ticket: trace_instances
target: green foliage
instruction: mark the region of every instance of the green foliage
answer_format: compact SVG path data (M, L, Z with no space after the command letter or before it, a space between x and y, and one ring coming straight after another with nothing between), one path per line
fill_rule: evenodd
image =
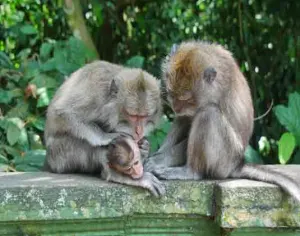
M251 163L262 164L264 163L262 158L260 154L255 149L249 145L246 149L245 154L245 159L246 163Z
M296 146L295 138L293 134L288 132L287 132L283 134L278 142L278 148L279 158L279 162L282 164L286 164L289 160Z
M148 137L150 144L150 152L152 153L158 150L158 149L162 143L171 127L171 123L166 116L163 116L160 123L159 127L152 132Z
M51 41L43 43L39 50L40 54L32 58L21 56L19 68L15 68L12 61L2 52L0 56L1 67L0 72L2 87L0 91L1 116L0 117L0 168L9 170L28 171L35 171L40 168L45 156L45 151L42 142L42 138L45 121L45 111L51 100L57 87L64 81L66 75L68 75L79 68L92 59L92 56L82 43L82 42L71 36L68 41ZM32 28L26 27L27 33L31 32Z
M126 66L136 68L143 68L145 58L141 56L134 56L128 60L127 61L125 64Z
M278 148L279 148L278 152L279 158L280 163L283 164L287 163L291 158L297 146L300 147L300 94L296 92L289 94L288 107L282 106L284 105L279 105L274 108L275 114L280 123L286 128L289 132L284 133L281 137L278 143ZM295 162L299 162L299 149L295 156Z
M281 124L289 131L295 136L298 145L300 145L300 94L296 92L295 92L289 95L289 97L288 107L281 105L279 105L275 107L275 114Z

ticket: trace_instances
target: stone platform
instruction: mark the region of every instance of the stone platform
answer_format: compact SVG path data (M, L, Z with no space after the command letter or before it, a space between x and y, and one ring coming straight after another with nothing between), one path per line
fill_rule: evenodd
M300 235L300 205L278 187L274 185L261 182L247 180L205 181L165 181L167 192L166 196L159 198L154 198L150 193L143 189L105 182L93 177L78 175L60 175L38 172L40 173L0 173L0 235L82 235L86 236L95 235L209 235L244 235L248 236L257 235ZM300 165L296 166L269 166L272 168L289 175L300 183Z

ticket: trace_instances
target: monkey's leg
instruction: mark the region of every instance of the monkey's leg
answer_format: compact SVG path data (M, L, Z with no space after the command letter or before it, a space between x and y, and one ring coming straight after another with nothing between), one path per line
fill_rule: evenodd
M75 138L71 136L65 135L55 136L48 138L47 145L47 154L45 164L45 170L56 173L72 173L76 172L85 173L91 173L94 171L95 165L91 165L89 159L89 153L92 148L86 141Z
M199 173L194 172L187 166L183 166L185 167L171 167L163 168L165 167L155 169L153 172L155 176L156 176L160 179L167 180L198 180L202 179L202 175Z
M181 166L185 164L186 160L187 138L179 143L167 149L162 152L155 153L155 154L147 159L146 159L144 167L146 171L152 172L153 171L159 168L164 167L168 167Z
M244 149L240 135L237 133L221 111L218 106L212 105L204 108L197 112L194 118L191 129L188 142L188 159L187 164L194 170L200 172L213 178L221 179L228 178L230 173L241 163L240 157L243 156ZM201 131L199 132L200 127Z

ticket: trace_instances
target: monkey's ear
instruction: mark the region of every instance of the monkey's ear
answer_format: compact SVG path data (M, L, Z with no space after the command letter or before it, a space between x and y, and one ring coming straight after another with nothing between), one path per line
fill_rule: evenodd
M207 83L212 83L216 77L217 73L218 72L214 69L216 68L210 67L209 67L205 69L204 72L204 77L205 81L209 82Z
M115 96L117 94L118 90L117 83L116 85L115 79L113 79L110 86L110 95Z
M178 49L178 45L177 44L173 44L170 51L170 56L172 56L176 53Z

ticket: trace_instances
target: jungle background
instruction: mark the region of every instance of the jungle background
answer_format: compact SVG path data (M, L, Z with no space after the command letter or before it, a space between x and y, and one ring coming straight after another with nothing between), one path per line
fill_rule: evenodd
M66 79L68 75L85 64L98 58L132 67L140 67L160 78L160 63L169 50L172 44L191 39L206 40L222 44L232 52L250 85L254 102L255 116L263 115L274 102L271 112L263 118L255 122L254 134L245 155L248 162L263 163L300 164L300 13L300 1L260 0L105 0L2 0L0 4L0 167L1 171L38 171L44 161L45 155L43 136L46 109L58 86ZM161 126L149 136L152 151L158 148L169 129L173 116L170 109L167 105Z

